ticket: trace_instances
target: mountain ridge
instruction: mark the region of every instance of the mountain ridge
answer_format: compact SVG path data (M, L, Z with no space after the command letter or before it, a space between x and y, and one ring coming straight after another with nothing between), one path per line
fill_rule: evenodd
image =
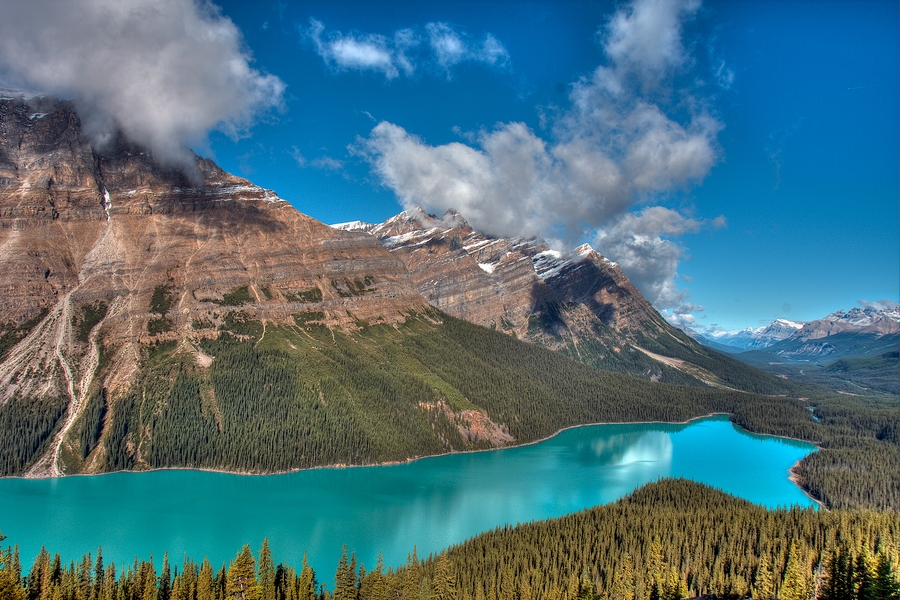
M501 446L537 439L561 427L605 420L678 420L714 411L738 412L743 396L724 387L774 394L786 391L782 381L707 351L664 322L615 265L585 245L569 256L555 253L538 240L489 239L473 231L459 214L450 213L432 233L419 240L422 215L392 223L384 231L397 242L389 248L368 232L337 230L303 214L272 192L220 170L211 160L196 158L196 174L161 168L150 154L120 136L98 149L85 137L74 103L46 97L0 98L0 440L0 474L46 475L184 466L262 472L334 464L367 464L458 450ZM507 303L490 331L436 310L422 291L450 299L442 308L468 310L470 319L490 317L497 297ZM599 371L567 357L654 379L694 385L691 390Z
M416 206L375 225L358 221L333 226L342 230L367 232L405 263L417 288L430 303L448 314L543 346L600 369L625 373L653 381L721 387L742 387L725 373L741 371L744 367L707 349L667 322L642 295L618 265L585 244L566 252L556 251L540 238L506 238L489 236L474 230L460 213L452 209L437 217Z

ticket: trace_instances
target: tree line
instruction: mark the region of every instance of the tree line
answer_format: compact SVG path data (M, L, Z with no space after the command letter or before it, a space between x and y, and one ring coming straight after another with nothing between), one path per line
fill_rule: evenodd
M66 456L68 472L78 472L79 460L108 471L179 466L269 473L332 464L368 464L405 460L412 457L489 447L490 441L466 435L465 410L479 410L508 431L516 443L535 442L569 426L598 422L681 421L711 413L728 413L734 423L751 431L808 440L822 449L801 461L797 474L803 487L829 508L846 507L900 508L900 413L890 400L841 396L814 389L799 397L752 394L732 390L660 384L593 368L556 353L438 313L410 317L402 326L366 326L350 334L307 322L294 326L265 326L257 321L240 322L240 332L221 331L217 339L197 340L195 348L214 358L210 367L199 365L190 345L172 341L145 346L139 374L125 394L112 398L98 388L70 433L79 456ZM0 475L19 475L35 460L61 423L66 406L63 398L14 398L0 407Z
M535 600L675 600L696 596L738 599L751 597L761 600L898 600L900 594L896 571L900 557L900 513L878 511L793 509L769 510L686 480L665 480L642 488L618 502L557 519L495 529L421 561L413 548L404 566L386 568L381 557L369 571L345 547L334 574L334 589L321 582L304 554L302 565L275 564L266 539L256 556L246 544L229 563L215 569L206 558L199 564L186 557L180 566L171 564L166 554L158 568L151 558L120 567L104 564L102 551L68 563L42 548L28 572L23 571L17 547L0 552L0 597L4 600Z

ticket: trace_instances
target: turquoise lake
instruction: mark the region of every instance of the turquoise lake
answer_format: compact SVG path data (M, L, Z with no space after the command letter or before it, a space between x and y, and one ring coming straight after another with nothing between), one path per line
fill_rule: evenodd
M179 566L185 553L198 561L208 555L215 569L235 556L245 542L257 553L263 539L268 536L275 561L299 566L305 550L320 580L331 582L343 543L370 569L381 550L387 565L401 565L415 544L420 558L497 526L555 517L621 498L643 484L667 477L683 477L708 484L764 506L815 505L788 477L790 467L815 449L809 444L779 438L749 434L722 417L710 417L684 425L656 424L598 425L569 429L541 443L496 451L449 455L389 466L312 470L272 476L244 476L185 470L81 476L39 480L0 479L0 531L9 538L4 544L18 544L26 573L42 544L68 561L103 547L104 562L120 564L153 555L158 566L165 550Z

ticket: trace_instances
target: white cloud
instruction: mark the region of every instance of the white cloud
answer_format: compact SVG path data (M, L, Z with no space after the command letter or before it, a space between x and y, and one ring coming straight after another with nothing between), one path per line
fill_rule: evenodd
M600 34L604 49L614 68L613 75L623 83L628 77L637 77L644 90L655 87L675 69L680 68L688 59L682 43L682 21L696 13L700 6L700 0L636 0L627 7L616 12Z
M302 34L313 43L317 52L329 66L337 70L349 70L372 71L380 73L390 80L403 75L412 76L421 64L431 71L445 73L450 76L452 67L464 62L482 63L494 67L505 67L509 62L509 54L503 45L488 32L480 42L472 39L464 32L446 23L438 22L426 23L424 35L411 28L399 29L390 37L378 34L344 33L337 31L326 32L323 22L310 18L310 25Z
M0 71L9 79L47 93L76 98L84 125L97 145L110 140L117 127L132 141L147 146L162 165L195 168L185 143L202 143L210 130L218 129L233 137L241 137L265 110L281 106L285 84L278 78L251 68L251 57L235 24L210 3L188 0L86 0L78 3L67 0L6 0L0 22Z
M900 304L894 301L886 299L883 299L879 301L871 301L859 300L858 302L861 308L866 309L884 310L887 311L896 310L900 309Z
M478 229L494 235L520 236L539 235L571 242L586 236L593 237L599 251L619 263L656 308L684 307L687 293L676 286L677 267L686 249L672 239L700 228L724 226L724 216L711 222L688 218L669 208L645 205L653 199L702 180L720 158L716 138L723 125L704 109L705 100L679 89L679 106L670 106L672 79L691 64L681 40L682 24L700 8L696 0L636 0L617 12L597 34L608 61L572 85L570 109L560 111L550 121L552 137L544 141L523 123L501 123L463 143L432 146L394 123L382 122L356 145L385 185L393 190L406 208L417 205L436 213L455 207ZM443 32L441 56L447 66L462 54L461 47L450 33Z
M344 168L344 162L328 156L321 156L310 162L311 166L317 169L329 171L338 171Z
M339 69L371 70L383 73L388 80L399 76L401 66L407 75L412 73L413 67L405 55L401 61L402 50L395 47L391 40L382 35L372 34L357 36L351 34L346 36L338 32L331 32L323 40L324 24L312 18L306 34L313 42L319 55L329 64Z
M296 146L293 146L290 152L290 154L300 168L305 168L310 167L321 170L330 171L337 171L342 170L344 166L344 162L329 156L325 155L320 156L312 160L308 160Z
M698 310L696 306L687 302L687 292L677 287L677 267L685 251L684 247L668 238L697 232L704 228L724 225L724 221L719 217L711 223L686 217L671 209L658 206L646 208L637 213L630 212L623 215L613 223L598 230L594 242L595 246L618 262L631 280L654 306L672 308L676 315Z
M449 25L445 23L428 23L426 27L430 47L438 64L449 72L450 67L464 61L482 62L491 65L503 66L509 62L509 54L500 42L492 34L487 34L481 43L472 42L466 35L455 30Z

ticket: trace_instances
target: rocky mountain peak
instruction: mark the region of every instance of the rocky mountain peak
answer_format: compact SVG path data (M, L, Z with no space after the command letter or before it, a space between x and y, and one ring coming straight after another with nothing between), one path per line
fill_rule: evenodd
M227 334L241 336L249 328L310 323L351 330L369 323L401 323L411 314L430 309L412 284L403 263L367 234L336 230L300 213L274 193L225 172L208 159L196 158L194 174L163 167L145 150L119 136L99 150L86 138L73 102L0 94L0 253L0 403L12 397L68 397L70 412L59 436L61 440L90 393L100 385L114 395L126 389L139 366L143 348L156 343L179 342L191 349L197 341ZM103 354L104 368L98 376L99 355Z
M559 350L566 351L576 358L603 368L621 368L643 376L658 376L656 358L637 350L637 341L663 337L677 345L695 347L692 341L669 326L631 283L618 265L604 257L587 243L567 252L554 250L542 239L501 238L485 235L472 228L461 214L450 210L439 217L414 207L379 224L345 223L335 227L350 231L364 231L376 237L393 254L403 261L420 293L433 305L454 316ZM618 363L620 355L628 367L609 366Z

